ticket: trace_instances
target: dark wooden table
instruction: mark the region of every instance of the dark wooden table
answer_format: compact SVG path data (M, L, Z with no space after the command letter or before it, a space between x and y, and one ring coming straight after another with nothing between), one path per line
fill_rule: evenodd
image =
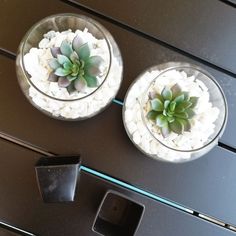
M134 198L147 207L137 235L154 236L187 236L191 235L224 236L236 235L236 127L235 123L236 111L236 10L233 6L217 0L193 1L183 0L150 0L146 1L122 0L118 1L100 0L61 1L53 0L42 1L21 0L1 0L0 5L0 108L1 112L0 121L0 227L0 235L33 235L53 236L96 235L91 230L96 211L103 196L108 189L114 189ZM86 15L95 19L104 25L113 35L121 49L124 62L124 80L116 99L122 101L129 86L138 74L148 67L168 61L187 61L205 68L215 77L222 87L228 100L229 112L228 124L218 146L202 158L192 162L181 164L170 164L152 160L146 157L135 148L126 135L122 121L122 106L114 102L111 106L102 113L91 119L80 122L65 122L51 119L32 107L20 91L15 74L15 55L20 41L31 25L50 14L70 12ZM82 154L83 165L113 178L114 181L109 181L83 170L75 202L68 204L46 204L42 202L37 187L34 170L34 165L41 155L58 155L61 154ZM116 179L135 187L139 193L114 183Z

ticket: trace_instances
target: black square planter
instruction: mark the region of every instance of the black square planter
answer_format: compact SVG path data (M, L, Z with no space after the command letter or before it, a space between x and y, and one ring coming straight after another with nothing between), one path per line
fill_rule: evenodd
M131 236L135 235L140 223L143 216L144 210L144 206L128 197L115 191L109 190L105 195L100 205L97 213L92 227L93 231L100 235L109 236Z
M54 157L44 157L40 158L35 167L38 185L42 197L45 202L64 202L73 201L74 199L77 182L79 178L79 174L81 162L79 156L56 156Z

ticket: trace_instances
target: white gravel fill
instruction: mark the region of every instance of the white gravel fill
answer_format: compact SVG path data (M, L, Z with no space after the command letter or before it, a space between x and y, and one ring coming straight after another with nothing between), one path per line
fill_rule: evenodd
M160 129L150 121L146 122L154 137L152 136L144 124L142 119L141 102L143 96L152 81L160 72L158 71L147 72L134 83L126 97L124 115L124 120L128 134L136 145L145 153L150 155L155 158L161 158L168 161L174 162L183 160L187 160L191 158L191 152L177 152L166 147L155 139L159 140L169 147L180 150L193 150L201 147L208 142L209 138L214 132L215 127L214 123L219 115L219 110L217 107L213 107L211 102L209 100L209 94L208 89L202 81L196 80L194 76L188 78L186 73L175 70L171 70L160 77L150 89L149 91L155 91L160 93L165 86L171 87L175 84L178 83L182 90L189 92L190 96L196 96L200 98L194 111L196 114L191 121L191 125L192 127L190 132L185 132L181 135L172 132L171 135L164 139L160 132ZM148 111L148 104L143 108L146 115Z
M69 28L69 30L61 32L50 31L44 35L44 38L39 43L39 48L31 48L29 52L24 57L24 62L25 68L31 77L30 79L36 87L44 93L52 97L57 98L53 99L48 97L39 92L31 85L29 89L29 95L37 106L44 110L49 112L53 116L71 119L84 118L91 116L105 107L116 95L120 86L121 80L121 74L116 72L121 70L121 66L114 56L112 59L112 63L107 78L106 76L108 69L110 57L107 45L105 39L98 40L86 29L83 31L78 30L73 33ZM48 81L48 76L52 70L48 64L48 60L52 58L50 50L51 47L59 47L64 39L72 42L76 34L83 38L84 42L88 42L90 50L91 56L98 55L102 57L104 61L103 66L101 69L102 73L97 77L99 85L105 80L101 87L95 92L92 95L91 93L98 88L86 88L84 92L74 92L73 94L69 94L65 88L60 88L57 83ZM66 100L77 99L81 98L80 100L63 102L56 99L63 99Z

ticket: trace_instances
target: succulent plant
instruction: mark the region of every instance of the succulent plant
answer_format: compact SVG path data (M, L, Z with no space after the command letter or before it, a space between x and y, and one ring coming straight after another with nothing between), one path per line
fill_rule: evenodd
M51 53L53 58L49 60L49 65L53 71L49 74L48 80L52 82L57 82L60 87L66 88L69 93L76 91L81 92L87 87L97 87L98 85L97 76L101 73L100 68L101 64L104 60L99 56L90 56L90 51L88 43L84 43L82 38L77 35L73 40L71 44L65 40L61 43L60 47L55 47L51 48Z
M198 97L190 97L188 92L181 91L180 85L176 84L170 88L166 87L162 90L161 94L155 93L150 93L149 95L150 101L149 99L151 110L147 113L147 118L153 121L161 129L162 137L167 137L172 131L178 134L182 134L185 131L190 131L191 125L189 120L193 118L195 114L193 108L197 105Z

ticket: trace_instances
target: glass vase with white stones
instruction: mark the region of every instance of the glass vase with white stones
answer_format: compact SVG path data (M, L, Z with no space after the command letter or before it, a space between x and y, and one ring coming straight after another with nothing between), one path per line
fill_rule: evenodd
M155 159L175 163L190 161L202 156L211 150L218 142L224 131L226 125L228 113L226 98L221 88L214 78L205 70L197 66L182 62L169 62L149 68L136 78L128 90L124 101L123 112L123 120L126 131L129 137L136 147L146 155ZM182 99L183 104L177 107L178 99ZM185 112L182 107L186 108ZM178 89L180 93L177 95ZM175 110L175 104L177 109Z
M85 16L74 14L58 14L43 19L32 27L26 34L22 40L18 49L16 64L16 70L19 84L23 92L32 105L47 115L54 118L64 120L80 120L89 118L97 114L106 108L112 101L118 92L122 81L123 71L123 63L119 49L112 35L99 23L92 19Z

